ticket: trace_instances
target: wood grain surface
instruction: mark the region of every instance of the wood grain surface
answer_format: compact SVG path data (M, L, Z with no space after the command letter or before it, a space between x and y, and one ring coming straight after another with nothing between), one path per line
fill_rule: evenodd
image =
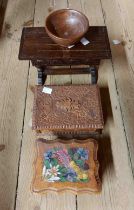
M31 189L31 184L33 176L33 163L35 156L35 141L36 137L33 134L30 127L28 127L29 120L31 119L31 111L33 104L33 92L32 94L29 88L28 89L27 104L26 113L24 134L23 141L20 165L23 165L25 167L20 167L19 179L18 192L16 207L17 210L29 210L48 209L63 210L70 209L75 210L76 208L76 196L69 193L65 193L60 196L50 193L45 196L37 195L32 193L30 189ZM55 1L50 1L42 2L42 0L38 0L37 2L36 0L35 10L35 14L34 21L36 26L39 25L44 25L44 19L47 15L49 11L49 8L53 6L55 9L62 8L66 8L67 4L68 3L64 0L57 0L55 5ZM71 83L71 79L70 75L66 75L61 77L51 76L47 78L46 84L62 83L63 84L67 83ZM35 85L35 82L36 72L33 66L30 67L29 81L29 85ZM27 172L27 176L24 176L24 170L28 171ZM39 14L41 10L43 15ZM31 152L28 152L30 148ZM25 183L25 187L24 185L23 183ZM48 5L48 7L45 6ZM24 186L23 188L21 187Z
M131 76L133 76L134 66L133 58L134 42L134 28L133 15L134 7L133 0L127 0L129 1L121 0L113 0L114 5L116 6L119 13L119 17L118 15L120 22L120 28L122 35L120 41L121 39L122 43L124 46L127 58L129 62L129 70L131 74Z
M18 60L18 52L20 43L20 39L23 23L30 19L33 19L34 5L34 1L32 0L28 2L21 0L16 1L8 0L7 9L6 8L5 19L3 25L3 30L0 39L0 99L0 144L4 145L4 149L0 153L0 209L4 210L13 209L15 208L15 204L17 184L19 161L21 144L23 133L23 122L25 109L26 93L28 76L29 62L21 63ZM18 69L20 69L22 73L18 74ZM1 13L0 16L1 19Z
M110 59L111 57L111 52L109 44L108 36L106 27L102 26L90 26L90 27L85 35L85 39L86 37L91 43L85 46L80 43L75 44L75 46L69 50L56 44L50 39L45 30L44 27L32 27L24 28L22 32L21 44L20 46L19 59L22 60L39 60L43 61L47 60L47 64L49 65L48 61L55 60L66 59L68 58L72 60L78 58L80 59L83 58L83 54L85 55L84 58L93 60ZM59 66L60 62L59 60L59 64L57 63ZM51 61L50 64L51 66Z
M133 7L132 0L127 1L123 0L76 0L45 0L45 2L41 0L12 0L8 0L7 8L3 28L3 32L0 38L0 93L1 97L0 104L0 143L1 147L0 156L0 209L5 210L61 210L77 209L80 210L133 210L134 202L134 183L133 178L134 152L134 147L133 138L134 134L133 123L134 116L133 100L134 96L133 63L133 42L131 42L133 31ZM33 102L33 94L30 89L31 85L35 85L37 75L34 67L30 66L30 70L28 74L29 63L25 61L18 61L19 44L21 35L22 26L32 26L34 21L34 26L44 26L45 18L50 11L61 8L66 8L67 6L81 11L88 16L90 25L97 26L107 25L112 51L113 62L104 60L101 63L99 71L99 84L101 91L105 122L105 127L103 135L99 142L99 151L100 171L102 182L102 192L100 195L92 196L85 194L77 196L67 193L57 196L51 193L44 196L38 195L31 193L30 188L33 175L33 171L32 164L35 156L34 149L35 137L32 132L29 124L31 117L31 113ZM65 84L69 83L78 84L89 83L90 76L84 75L73 75L57 76L47 77L47 84ZM111 43L113 39L123 40L122 44L116 46ZM126 59L125 48L127 48L127 57ZM126 40L128 44L124 46Z

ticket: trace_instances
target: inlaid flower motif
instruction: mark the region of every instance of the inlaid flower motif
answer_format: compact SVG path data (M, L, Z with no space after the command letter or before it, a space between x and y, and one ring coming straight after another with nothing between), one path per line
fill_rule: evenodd
M45 160L49 160L50 162L51 157L52 159L53 151L51 149L47 151L44 155Z
M83 148L78 148L77 152L81 157L81 159L86 160L88 160L88 155L89 151Z
M44 164L42 175L43 173L43 177L47 178L48 181L57 181L61 179L57 176L61 174L59 171L59 165L55 166L52 166L50 163L50 169L47 169L45 165Z
M72 182L76 181L77 177L77 175L75 171L71 168L68 168L67 172L65 176L67 180L68 181Z
M88 182L89 180L88 174L89 166L88 162L87 161L89 157L89 152L87 149L83 148L79 147L81 148L74 147L70 148L55 147L51 149L50 149L44 153L44 157L42 174L45 180L49 182L59 182L57 181L64 182Z

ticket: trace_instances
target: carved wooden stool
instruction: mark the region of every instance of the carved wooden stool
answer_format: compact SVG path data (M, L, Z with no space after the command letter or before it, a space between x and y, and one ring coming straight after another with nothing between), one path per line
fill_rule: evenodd
M22 33L20 49L19 54L19 60L31 60L32 64L37 67L38 73L38 84L43 85L45 81L48 74L80 74L91 73L91 83L93 84L97 83L98 72L98 68L101 59L111 59L111 53L108 36L106 26L90 26L89 30L85 36L90 42L89 44L85 46L78 42L74 47L70 49L59 46L52 41L48 36L45 31L45 27L36 27L24 28ZM59 68L53 69L52 66L83 65L90 65L90 67L84 68Z
M37 132L43 133L48 132L52 132L56 133L63 132L85 132L85 131L90 133L97 132L103 129L103 119L101 103L99 89L97 85L74 85L58 86L52 85L54 86L46 86L52 89L52 93L49 94L42 92L44 86L36 86L35 90L35 94L33 110L32 128Z
M36 147L37 151L36 160L34 164L35 168L34 176L33 180L32 187L33 192L39 193L56 192L70 191L76 194L81 192L86 193L100 192L101 188L101 183L99 179L98 172L99 165L97 159L97 150L98 146L96 141L92 139L84 140L86 141L81 142L77 140L72 140L68 141L58 140L50 142L43 139L38 139L36 142Z

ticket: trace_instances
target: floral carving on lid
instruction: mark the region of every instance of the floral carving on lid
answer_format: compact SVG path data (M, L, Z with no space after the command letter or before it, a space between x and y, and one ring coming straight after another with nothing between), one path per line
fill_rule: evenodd
M95 85L90 86L86 85L77 86L50 86L53 90L51 95L42 93L42 87L36 87L35 94L34 104L33 109L33 115L32 128L35 130L54 130L58 131L65 130L72 130L76 129L76 128L80 130L101 129L103 128L103 119L102 110L98 87Z
M56 101L56 107L64 111L75 112L79 110L81 105L82 104L78 101L80 100L75 100L71 98L67 97L65 98L64 98L61 100Z

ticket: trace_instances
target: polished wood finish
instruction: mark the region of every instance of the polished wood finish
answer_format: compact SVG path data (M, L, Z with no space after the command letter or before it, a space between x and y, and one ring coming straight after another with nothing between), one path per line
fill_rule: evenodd
M82 65L82 64L91 66L91 68L84 70L84 68L77 70L77 73L91 73L91 80L92 84L97 83L98 67L101 59L111 59L111 53L107 30L105 26L91 26L85 36L90 42L88 45L84 46L80 42L76 44L73 48L69 49L65 47L62 47L54 43L50 38L45 31L44 27L36 27L24 28L22 34L20 47L19 54L19 60L31 60L33 65L37 67L38 71L39 79L39 84L43 85L45 81L47 74L58 74L59 71L55 69L49 71L48 66L52 66L77 65ZM60 75L61 74L74 74L75 70L65 68L67 69L60 70ZM41 76L42 74L42 80Z
M88 139L82 142L74 139L69 141L58 140L52 141L47 141L43 139L38 139L36 142L36 148L37 152L36 155L36 159L34 163L34 169L35 171L32 186L32 191L37 193L41 193L43 194L49 192L64 192L66 191L71 192L76 194L81 193L97 193L101 191L101 184L98 173L99 164L97 159L97 155L98 145L96 141L92 139ZM84 183L80 182L48 182L44 180L42 175L43 165L44 152L55 147L68 148L73 148L73 147L77 148L81 147L84 148L89 151L89 157L88 161L89 167L90 167L88 171L89 181Z
M108 37L107 30L105 26L91 26L85 36L90 42L91 43L85 46L84 47L81 43L77 43L74 48L68 49L67 49L56 44L51 40L45 31L44 27L34 27L24 28L22 32L21 42L19 54L19 59L22 60L27 60L36 61L35 65L41 65L39 66L46 65L72 65L89 64L90 66L90 62L95 64L99 64L100 59L110 59L111 57L111 52Z
M45 24L46 30L46 31L52 40L56 43L61 46L68 46L73 44L79 41L84 35L87 31L89 27L89 23L87 18L85 15L78 11L71 9L62 9L53 12L47 16Z

